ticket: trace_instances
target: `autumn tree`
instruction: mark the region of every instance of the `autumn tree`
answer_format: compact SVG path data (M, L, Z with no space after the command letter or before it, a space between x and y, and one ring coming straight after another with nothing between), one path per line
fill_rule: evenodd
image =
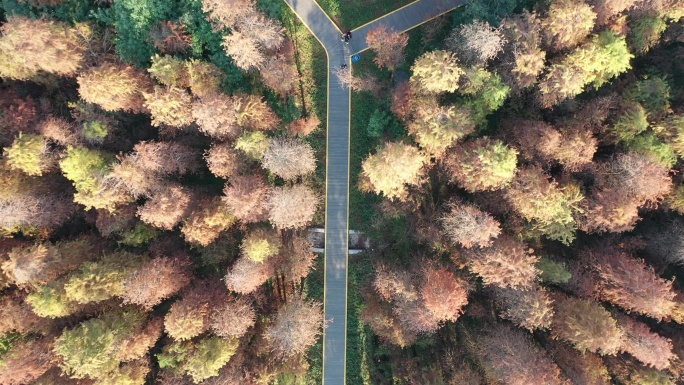
M258 229L251 232L244 238L240 247L242 255L257 262L264 262L266 259L275 255L280 251L281 245L281 241L278 235L275 231L268 231L264 229Z
M156 257L145 262L137 269L130 274L123 284L124 288L122 295L125 304L128 303L139 305L148 310L159 304L165 299L170 297L176 294L190 283L192 276L190 269L191 264L189 258L184 255L172 257Z
M67 316L75 313L84 307L68 298L66 293L64 280L50 281L48 284L37 287L26 298L26 303L31 306L33 313L41 317L50 318L58 318Z
M295 67L292 63L292 60L283 55L275 55L277 56L272 56L266 60L260 73L265 84L281 96L288 96L293 92L297 83L299 76Z
M468 294L466 282L444 267L434 266L428 266L422 272L421 279L420 296L423 302L423 305L433 319L439 322L454 321L461 315L462 309L468 302Z
M206 150L204 157L210 171L216 176L222 178L227 179L236 174L241 163L241 158L237 152L229 145L225 144L213 143L207 152Z
M572 184L560 185L556 182L549 179L540 167L528 167L520 171L507 191L506 196L518 213L526 219L532 222L536 229L551 239L558 240L566 244L570 243L574 240L576 227L577 227L575 218L580 210L580 204L584 198L578 185Z
M316 161L313 149L308 143L296 138L277 137L270 140L269 148L263 153L262 162L263 167L278 176L286 180L292 180L300 176L304 176L313 173L315 170Z
M84 237L55 244L47 243L38 243L28 246L15 247L8 254L8 259L2 263L2 270L17 286L28 287L46 284L75 269L82 263L91 258L96 251L94 238Z
M24 297L18 291L6 292L0 297L0 333L7 335L11 333L16 333L25 334L33 332L44 332L44 325L41 325L41 314L37 314L33 311L34 307L28 302L28 298Z
M596 184L583 206L584 211L580 223L582 230L590 232L602 232L606 231L619 232L631 230L639 218L638 213L639 207L650 202L657 202L665 196L671 189L671 181L666 167L643 155L631 152L624 154L619 154L609 161L596 164Z
M420 182L423 171L423 167L426 160L425 157L418 148L406 144L389 142L381 146L376 153L368 156L362 163L362 175L368 179L372 186L372 190L378 194L382 194L390 199L404 199L407 193L406 189L406 185L416 185Z
M505 79L509 79L508 84L515 85L519 88L526 88L535 84L539 76L545 67L546 53L540 48L542 42L541 31L541 27L535 14L525 11L521 14L509 16L502 20L500 26L501 32L507 43L504 49L503 56L503 67L505 71L501 72Z
M632 318L626 315L618 315L617 319L619 328L624 331L624 340L621 346L620 350L630 354L646 365L660 370L667 369L673 360L677 357L673 352L673 347L671 341L651 331L647 325Z
M192 44L192 37L183 22L176 22L169 20L162 20L150 29L149 34L155 48L166 54L181 54L186 53Z
M560 385L564 385L568 383L561 378L561 372L557 365L548 357L547 353L535 344L523 331L501 324L497 324L484 335L478 338L474 350L487 379L493 382L500 382L512 385L523 385L537 383Z
M532 286L539 272L535 265L538 259L525 244L507 237L498 237L491 246L486 248L469 249L464 254L469 269L481 277L486 285L524 289Z
M41 178L31 177L19 172L11 171L6 168L0 168L0 227L6 231L45 229L53 228L65 222L72 217L77 208L72 199L68 186L63 181L45 177Z
M262 132L255 132L245 131L235 142L234 148L241 151L243 153L250 159L260 161L263 155L269 147L270 141L269 137Z
M84 59L86 49L77 36L76 27L70 27L61 22L45 19L33 19L20 16L12 16L7 18L7 22L2 25L0 41L0 74L4 77L20 80L28 80L34 78L41 72L52 73L63 76L73 76L80 68Z
M508 185L515 175L517 162L517 150L510 148L500 140L493 140L486 138L480 138L455 147L446 155L445 166L451 179L467 190L473 192L498 189Z
M599 294L602 299L613 303L629 311L649 316L658 320L667 319L672 315L675 304L674 300L676 295L672 287L673 282L660 278L654 271L652 267L646 265L643 260L633 258L622 251L611 249L600 249L593 252L584 252L584 261L591 262L599 277Z
M306 352L308 348L314 345L324 325L322 307L320 303L312 301L309 302L299 298L297 298L282 306L278 311L273 324L269 325L265 331L264 335L269 344L269 346L275 355L282 357L288 357Z
M279 229L301 228L306 226L312 219L320 203L318 195L310 188L302 184L298 184L290 187L285 186L273 188L268 197L265 206L268 210L268 217L271 224L275 227Z
M520 121L513 124L510 131L523 156L530 158L537 157L546 162L556 160L564 166L573 171L584 168L591 164L594 155L598 147L598 141L593 135L591 131L578 126L567 127L560 130L543 121Z
M192 192L187 188L178 184L167 184L153 193L148 201L138 208L138 215L142 221L162 229L168 230L172 230L181 220L185 218L192 207L191 205L193 198Z
M273 267L271 264L258 262L246 257L240 257L229 270L224 280L229 290L242 294L247 294L254 291L273 275Z
M307 136L317 129L321 122L316 115L312 115L306 118L301 118L294 121L288 125L288 132L293 135L302 136Z
M618 16L623 12L633 7L639 1L633 0L593 0L589 1L597 15L596 24L600 26L606 25L613 19Z
M28 175L36 176L40 176L44 173L50 171L55 165L55 158L46 140L42 136L29 134L25 135L20 133L13 142L11 147L5 148L4 153L10 167L22 171Z
M585 39L593 29L596 18L596 14L590 5L581 0L554 0L550 5L546 15L541 20L542 29L546 45L550 50L559 51L573 47L577 45Z
M186 63L189 77L190 87L192 94L201 98L210 95L218 93L221 82L226 78L225 74L213 63L193 59Z
M448 48L456 53L459 58L465 62L472 65L484 65L490 60L496 57L498 53L502 51L505 41L502 32L498 29L493 27L486 22L476 20L469 24L464 24L451 32L445 43Z
M413 74L412 81L419 85L423 89L430 92L454 92L458 87L458 83L459 79L464 72L459 65L455 55L446 51L432 51L424 54L417 59L411 68Z
M549 327L553 316L552 301L545 289L541 285L528 289L494 288L493 293L496 301L501 310L500 317L510 320L518 326L532 331Z
M266 201L271 192L271 187L267 185L263 176L258 174L239 176L232 177L223 189L224 195L222 199L227 208L236 218L245 223L259 222L265 220L268 215L268 209L266 205Z
M136 153L123 156L119 155L116 162L112 165L111 171L106 176L106 183L117 186L126 191L135 198L146 197L151 195L163 185L162 176L155 172L155 170L145 169L143 165L139 162Z
M307 276L314 266L317 255L312 251L313 245L311 241L306 236L295 236L291 241L291 243L284 246L278 256L278 262L279 266L277 268L278 272L284 275L285 279L296 283Z
M3 356L2 364L0 362L0 383L11 385L23 385L31 383L38 378L48 370L54 366L54 354L51 350L52 337L44 337L36 340L24 340L13 344Z
M220 337L229 338L240 338L256 323L256 312L250 303L245 298L230 297L228 300L214 307L210 316L210 327L212 331Z
M209 329L209 319L214 304L222 302L226 295L225 290L221 291L219 285L213 282L205 282L192 287L182 295L181 299L173 303L165 317L164 322L165 331L173 338L180 341L187 340L197 336Z
M449 211L439 218L442 227L446 235L453 244L458 244L465 248L490 246L492 242L501 232L500 225L491 215L478 209L477 207L465 204L453 204L449 206Z
M218 238L221 232L227 229L235 223L236 219L219 197L205 198L199 199L194 207L194 209L182 223L181 231L186 240L191 243L206 246Z
M79 86L79 95L87 102L97 104L105 110L110 111L121 111L140 112L144 111L145 99L142 95L151 90L151 82L148 77L133 66L120 63L106 62L99 66L93 67L80 73L77 79Z
M249 94L233 95L233 105L238 126L250 130L259 130L264 131L277 129L279 124L279 118L261 96Z
M212 93L202 97L200 100L196 101L192 104L192 114L201 132L213 138L219 139L234 138L238 136L240 132L235 114L232 97L218 93Z
M153 172L164 176L173 175L179 175L196 172L200 166L200 152L195 149L177 141L160 142L146 141L142 141L137 143L134 147L134 152L130 155L135 164L145 170Z
M565 343L561 342L549 341L550 347L548 348L553 357L554 361L561 368L568 378L572 379L573 384L584 385L607 385L611 384L611 379L608 370L599 355L589 352L580 352Z
M393 70L404 61L404 50L408 42L408 35L404 33L396 31L391 27L388 28L385 24L379 24L378 26L368 31L366 38L366 44L377 54L373 61L380 67L386 67L391 70Z
M554 313L551 328L552 337L569 341L578 351L588 351L603 354L615 354L620 349L623 332L617 325L616 321L604 307L590 299L582 299L560 296L554 297Z
M243 70L247 71L253 68L258 70L262 68L266 62L266 58L259 45L257 39L239 31L234 31L229 35L224 37L223 44L226 54L232 58L236 66Z
M153 91L145 94L145 106L150 112L152 116L152 123L155 127L164 125L174 127L183 127L193 123L194 119L192 113L192 97L183 89L175 87L163 87L155 86Z

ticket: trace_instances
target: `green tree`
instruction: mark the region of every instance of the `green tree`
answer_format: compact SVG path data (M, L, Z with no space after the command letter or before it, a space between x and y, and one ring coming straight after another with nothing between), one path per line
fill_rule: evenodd
M553 284L565 284L572 278L572 274L567 269L565 263L556 261L543 257L536 263L536 267L541 271L540 278L543 282Z
M150 67L147 71L151 74L151 76L164 85L171 87L187 88L189 85L189 77L187 65L184 60L171 56L161 56L157 54L152 57L152 63Z
M70 180L78 191L91 192L97 191L101 182L101 178L109 171L114 158L112 155L103 152L82 147L74 147L72 146L67 149L67 156L59 162L60 167L65 177Z
M411 68L413 73L412 80L419 84L425 90L431 92L454 92L458 87L458 82L461 76L464 72L458 64L456 56L452 53L445 51L432 51L424 54L417 59Z
M127 310L120 313L108 312L99 317L88 320L71 329L66 329L56 341L54 347L54 351L61 359L60 365L64 372L74 378L86 378L97 379L105 377L118 369L121 361L120 357L126 354L124 342L130 337L136 329L141 327L146 320L143 312L136 310Z
M82 304L104 301L110 298L124 294L125 290L124 284L126 280L142 262L140 256L125 252L120 252L107 255L100 260L95 262L86 262L81 265L78 271L70 275L64 286L67 298L72 301Z
M649 125L647 117L646 111L640 103L630 100L626 100L621 103L619 115L616 120L613 126L613 132L618 139L624 141L630 141L647 129Z
M405 144L388 142L380 147L375 154L369 156L362 162L362 175L370 181L373 191L378 194L382 194L390 199L400 199L404 198L407 192L406 185L415 185L419 183L422 173L423 166L426 160L425 157L418 148Z
M629 149L641 154L648 156L657 162L668 168L673 168L677 162L677 157L671 145L663 142L654 134L649 132L635 137L626 144Z
M499 189L507 185L515 177L518 151L509 147L503 141L486 138L480 138L458 146L448 153L445 164L452 180L467 190L473 192Z
M4 154L11 168L17 169L26 173L27 175L40 176L45 172L49 171L54 164L55 160L51 153L49 146L42 136L36 135L24 135L20 133L18 137L14 140L12 146L4 149Z
M276 255L279 251L281 247L281 240L275 232L259 229L249 233L244 239L240 247L243 254L247 257L257 262L264 262L269 257Z
M161 368L167 368L177 373L184 373L190 376L196 384L204 380L218 375L219 371L230 359L235 353L238 347L238 341L234 339L226 339L211 336L213 337L205 337L195 341L184 341L172 342L164 347L162 353L158 354L157 357Z
M75 303L67 298L66 291L64 287L64 281L53 281L44 286L41 286L27 296L26 301L31 306L34 313L42 317L53 318L58 318L67 316L72 314L79 310L79 306Z
M629 21L629 32L627 36L627 40L630 50L635 53L642 55L646 53L659 42L663 32L667 29L667 24L662 16L645 16L643 17L638 17Z
M368 125L366 131L369 137L374 138L378 138L382 136L384 131L389 125L392 120L392 116L385 111L379 108L377 108L371 115L369 119Z
M551 239L558 240L568 245L574 240L577 225L575 217L580 210L579 204L584 198L578 185L572 184L561 186L556 182L549 180L540 167L528 167L520 171L507 191L506 196L520 215L533 223L537 230Z
M634 100L641 104L646 109L649 122L659 122L669 114L671 109L670 102L671 97L670 86L664 77L660 76L649 76L635 83L632 88L630 94Z

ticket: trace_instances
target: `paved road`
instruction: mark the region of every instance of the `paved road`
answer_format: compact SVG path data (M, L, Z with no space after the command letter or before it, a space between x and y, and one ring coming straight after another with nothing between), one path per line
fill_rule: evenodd
M345 385L346 365L347 266L348 248L348 226L350 119L350 90L342 88L331 71L344 63L351 66L350 53L356 53L368 48L365 42L365 36L369 30L380 24L391 26L396 30L405 31L463 4L466 0L419 0L352 31L352 39L349 46L340 41L341 32L314 0L283 0L289 5L325 48L328 58L328 77L326 189L324 311L326 320L333 320L323 333L323 385Z

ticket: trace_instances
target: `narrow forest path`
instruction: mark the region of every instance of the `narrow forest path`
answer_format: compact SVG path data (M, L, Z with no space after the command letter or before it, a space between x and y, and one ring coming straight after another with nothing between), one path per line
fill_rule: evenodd
M358 28L352 30L352 39L347 46L340 39L342 32L325 13L315 0L284 0L325 48L328 58L326 190L324 304L325 320L332 320L324 331L323 340L323 385L345 385L346 365L347 282L349 191L350 109L351 90L340 85L331 71L343 64L351 65L350 56L368 48L366 41L367 32L382 23L399 31L408 30L464 4L467 0L418 0Z

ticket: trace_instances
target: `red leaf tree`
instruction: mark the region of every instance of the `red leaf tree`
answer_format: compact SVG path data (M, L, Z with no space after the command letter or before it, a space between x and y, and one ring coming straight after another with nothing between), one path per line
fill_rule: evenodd
M405 60L404 50L408 42L408 35L404 33L396 31L394 29L383 24L380 24L369 31L366 37L366 43L376 54L374 61L378 66L387 68L393 70Z

